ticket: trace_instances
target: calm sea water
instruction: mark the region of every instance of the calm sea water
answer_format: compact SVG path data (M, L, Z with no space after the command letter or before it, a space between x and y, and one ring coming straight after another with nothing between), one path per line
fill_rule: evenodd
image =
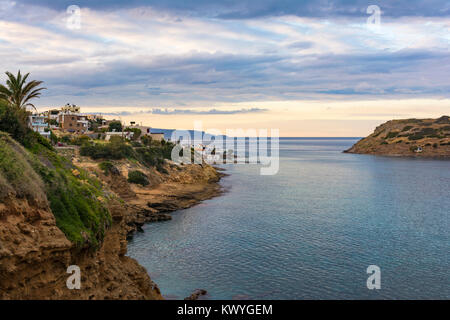
M261 176L257 165L226 165L229 175L221 183L229 191L222 196L206 201L195 207L174 213L172 221L145 225L145 233L137 234L130 243L128 253L142 264L167 298L183 299L197 288L207 289L209 299L428 299L450 299L450 161L428 160L345 154L340 152L351 146L358 139L295 139L280 140L280 171L275 176ZM367 290L367 267L373 264L381 267L381 290Z

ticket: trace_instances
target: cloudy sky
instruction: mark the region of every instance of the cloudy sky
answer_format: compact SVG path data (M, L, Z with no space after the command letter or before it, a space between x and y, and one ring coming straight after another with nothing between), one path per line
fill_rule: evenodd
M0 71L31 72L33 79L43 80L48 89L36 104L41 109L63 105L68 102L80 105L85 112L100 112L127 121L133 120L157 127L190 129L195 120L203 121L204 129L213 128L279 128L281 136L362 136L372 132L375 126L389 119L412 117L435 117L450 113L450 1L420 1L408 0L387 1L213 0L172 0L160 1L128 0L78 1L0 0ZM378 26L375 11L367 12L369 5L377 5L381 11ZM72 4L81 8L80 17L69 8Z

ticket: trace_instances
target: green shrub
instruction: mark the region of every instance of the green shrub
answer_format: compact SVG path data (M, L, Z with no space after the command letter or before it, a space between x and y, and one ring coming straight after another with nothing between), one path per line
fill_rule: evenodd
M142 143L141 143L137 141L133 141L132 140L131 145L135 148L143 147Z
M11 107L4 101L0 99L0 130L8 133L17 141L23 144L24 141L27 135L30 130L27 125L27 119L28 113L23 110L16 110Z
M32 151L35 150L39 150L41 146L49 150L54 150L52 146L50 141L42 136L42 135L32 130L29 130L25 136L22 142L23 146L28 149Z
M128 182L136 184L139 184L143 186L149 185L149 181L147 176L143 173L141 171L135 170L134 171L130 171L128 174Z
M131 139L136 140L138 140L140 137L142 132L141 129L137 128L129 128L129 127L124 130L124 131L133 132L133 138Z
M122 125L120 121L114 121L110 122L110 123L108 127L109 132L114 132L112 131L121 132L122 130Z
M425 138L425 136L419 133L415 133L410 135L409 134L408 139L413 141L415 140L419 140Z
M79 247L87 246L96 249L103 239L106 229L111 224L111 218L109 212L103 203L97 199L104 196L101 184L99 181L89 176L84 170L74 167L71 162L51 151L44 152L40 151L38 157L47 159L49 165L38 164L35 169L40 174L46 185L46 193L53 213L55 217L57 226L63 231L67 238ZM71 170L78 169L79 175L75 176Z
M82 145L86 144L91 140L89 136L85 135L80 135L71 140L71 144L74 145L82 146Z
M406 126L400 131L403 132L408 131L414 127L412 126Z
M113 139L108 143L92 143L83 145L80 149L80 154L83 156L88 156L94 159L112 159L117 160L127 158L134 158L134 153L133 148L129 145L119 137L112 137L115 138L119 138L121 139Z
M391 131L393 132L389 132L386 136L386 139L389 139L397 137L397 135L400 133L397 131Z
M116 175L120 173L118 169L109 161L104 161L99 164L99 168L103 171L106 176L108 176L111 172L111 174Z
M153 139L149 136L146 135L142 136L141 135L141 139L140 137L142 143L147 146L151 144L152 140Z
M65 135L61 137L60 140L62 142L67 144L71 143L71 139L72 140L70 136L71 135Z
M52 132L54 131L50 131L50 142L51 140L52 144L56 144L58 141L58 137Z

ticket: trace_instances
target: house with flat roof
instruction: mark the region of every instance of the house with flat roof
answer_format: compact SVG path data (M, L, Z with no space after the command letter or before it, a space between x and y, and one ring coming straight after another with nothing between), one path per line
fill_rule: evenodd
M112 132L106 132L105 135L105 140L108 141L114 136L122 137L128 140L131 140L133 137L134 133L129 131L123 131L125 132L117 131L119 132L114 131Z
M151 131L149 135L152 139L152 140L156 141L160 141L164 140L164 133L162 132L153 132Z
M33 131L37 132L43 136L47 138L51 138L50 137L49 125L46 120L48 118L44 115L38 114L33 114L29 116L29 123L28 121L29 126Z
M74 133L84 133L88 131L89 121L85 118L87 117L76 114L69 114L63 113L59 115L59 124L60 128L66 131Z

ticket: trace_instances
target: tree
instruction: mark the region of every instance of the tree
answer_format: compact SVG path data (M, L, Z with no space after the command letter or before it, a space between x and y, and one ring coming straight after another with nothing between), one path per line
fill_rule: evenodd
M47 88L39 87L43 82L34 80L26 82L28 77L31 73L27 73L23 77L19 69L17 76L15 76L9 72L5 72L8 78L6 82L6 86L0 84L0 99L6 100L10 106L16 110L26 110L27 107L33 107L36 111L36 107L30 102L32 99L40 97L42 89L43 90Z
M23 143L23 141L28 132L27 121L27 114L24 110L20 109L17 110L11 107L8 102L0 98L0 131L4 131L9 133L15 139Z
M152 141L152 137L146 135L142 135L144 136L141 136L141 141L144 145L148 146L150 145Z
M133 135L132 140L136 141L137 140L140 138L142 132L141 129L137 128L132 128L128 127L123 131L132 132L133 132Z
M122 130L122 125L120 121L112 121L111 123L110 121L109 128L109 132L115 131L117 132L121 132Z

